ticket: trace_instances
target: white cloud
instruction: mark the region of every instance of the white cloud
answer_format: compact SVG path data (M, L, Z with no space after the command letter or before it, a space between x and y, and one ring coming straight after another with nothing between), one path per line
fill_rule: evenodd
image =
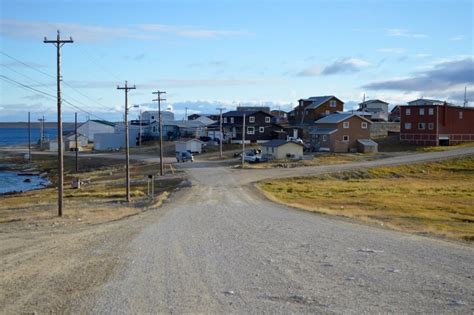
M399 54L404 53L407 51L403 48L381 48L377 50L379 52L392 53Z
M386 29L387 34L388 36L397 37L417 38L428 38L429 36L425 34L419 33L413 33L407 30L407 29L392 28L390 29Z
M466 37L463 35L458 35L454 36L448 39L451 41L460 41L465 39Z
M194 38L213 39L227 37L231 37L249 35L249 32L241 31L223 30L209 29L196 26L162 25L164 24L147 24L112 26L102 26L68 23L46 22L42 22L15 20L0 20L0 34L11 37L41 39L46 35L51 37L56 35L56 30L60 29L63 36L71 36L76 40L84 42L98 42L117 39L154 40L167 36Z

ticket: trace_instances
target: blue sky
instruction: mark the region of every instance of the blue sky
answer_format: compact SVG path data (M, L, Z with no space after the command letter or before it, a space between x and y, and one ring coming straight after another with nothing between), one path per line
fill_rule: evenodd
M334 95L346 102L348 110L361 100L364 93L370 98L379 98L396 105L420 97L445 99L462 105L465 85L468 90L468 97L474 100L473 23L474 1L266 1L262 0L246 1L120 1L83 1L1 0L0 53L1 75L0 121L24 121L29 109L36 116L45 114L48 121L55 120L56 105L55 100L38 92L19 87L14 81L55 96L55 47L42 43L44 35L52 39L60 28L63 37L73 36L75 43L63 46L62 54L64 99L82 109L79 113L80 120L84 120L88 111L95 118L118 120L122 118L124 98L123 92L116 90L117 84L123 85L125 80L138 87L128 95L131 104L140 104L143 109L154 108L152 92L158 89L167 91L165 106L172 105L177 118L182 117L186 106L189 112L215 113L218 106L233 109L239 104L263 105L289 110L302 98L320 95ZM65 103L64 119L71 122L75 108ZM138 114L134 108L132 117Z

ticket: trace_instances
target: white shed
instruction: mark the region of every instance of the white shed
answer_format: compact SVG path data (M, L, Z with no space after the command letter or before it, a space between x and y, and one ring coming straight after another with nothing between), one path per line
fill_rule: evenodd
M201 153L202 151L202 147L203 143L201 140L197 139L189 139L191 140L183 141L176 141L175 144L176 149L174 150L177 152L182 152L189 151L193 153Z
M78 127L78 133L79 133L87 137L90 141L94 141L95 135L95 134L102 133L114 133L114 123L108 122L109 121L95 120L89 120Z
M291 141L275 139L262 144L262 152L264 156L270 157L274 159L303 159L303 144L298 143Z

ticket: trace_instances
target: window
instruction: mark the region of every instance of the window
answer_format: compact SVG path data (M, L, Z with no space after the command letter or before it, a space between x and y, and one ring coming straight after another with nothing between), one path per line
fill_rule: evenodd
M330 107L336 107L337 103L336 100L331 100L330 103Z
M265 117L265 121L266 123L270 123L271 121L271 117Z
M343 128L349 128L349 122L347 121L343 123Z
M322 137L322 141L327 141L327 135L323 135Z
M425 128L425 123L420 122L419 124L418 122L418 129L420 130L424 130Z
M405 113L407 116L411 115L411 109L409 108L408 107L405 111Z
M234 117L230 117L230 123L234 123Z
M429 130L433 130L434 128L434 124L432 123L428 123L428 128Z
M328 111L327 109L325 112L325 115L329 115L330 113L329 109Z
M260 133L264 133L265 132L265 128L263 127L259 127L259 131Z
M424 115L424 108L419 108L419 115Z
M255 134L255 128L253 127L247 127L247 134L251 135Z
M224 123L227 123L227 117L224 117L223 120Z
M308 110L305 110L305 115L308 115Z
M407 130L411 129L411 125L412 127L411 123L405 123L404 129L405 128Z
M153 133L157 132L156 131L156 126L153 126Z
M253 116L249 116L249 121L250 123L254 123L255 121L255 117Z
M463 119L463 113L461 110L459 113L459 119Z
M429 108L428 111L429 116L430 115L434 115L434 108Z
M345 142L348 142L349 140L349 135L343 135L343 140L341 141Z
M154 120L154 116L151 116L151 119Z
M361 125L362 130L363 129L367 129L368 125L367 122L362 122Z

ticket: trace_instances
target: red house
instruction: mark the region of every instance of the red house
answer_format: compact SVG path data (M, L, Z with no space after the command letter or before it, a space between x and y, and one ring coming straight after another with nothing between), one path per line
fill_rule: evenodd
M419 99L408 103L408 105L400 106L400 140L405 143L421 145L444 145L457 144L461 142L474 141L474 108L468 107L461 107L436 100Z

